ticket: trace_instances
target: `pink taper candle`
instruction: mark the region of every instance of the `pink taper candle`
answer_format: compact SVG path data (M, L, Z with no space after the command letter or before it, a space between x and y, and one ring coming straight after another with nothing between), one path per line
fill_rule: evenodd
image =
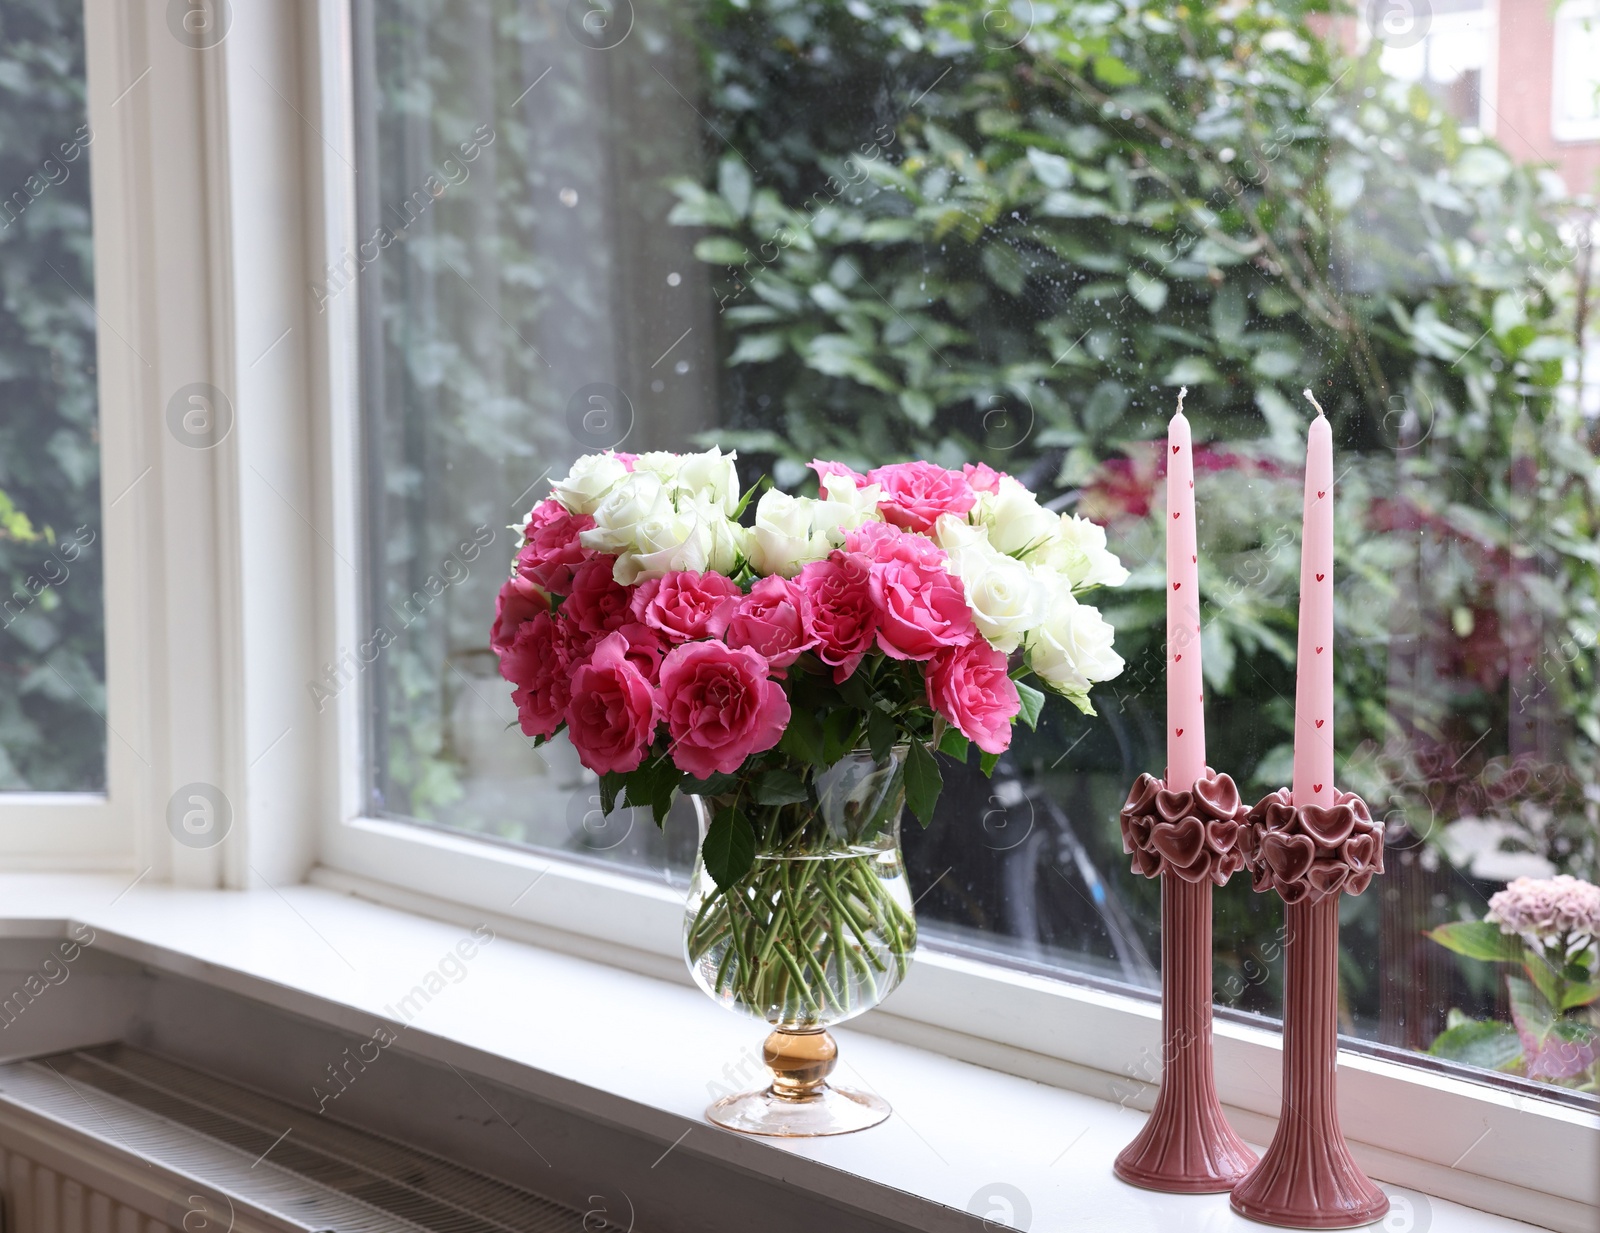
M1254 1155L1227 1123L1215 1086L1212 1041L1212 882L1207 876L1192 882L1165 868L1161 873L1162 1076L1155 1106L1141 1131L1114 1161L1115 1174L1131 1184L1169 1193L1211 1193L1227 1191L1257 1162ZM1205 753L1193 457L1190 426L1182 411L1186 388L1181 390L1167 440L1167 765L1164 788L1185 800L1205 771Z
M1331 426L1308 389L1305 394L1319 412L1309 428L1304 495L1292 793L1295 805L1331 806L1334 800L1333 579L1334 534L1333 525L1334 472Z
M1282 1107L1274 1137L1258 1166L1234 1188L1229 1203L1235 1211L1257 1222L1299 1229L1348 1229L1382 1220L1390 1208L1388 1196L1360 1171L1343 1138L1338 1119L1337 1066L1339 1013L1339 893L1314 900L1306 898L1285 905L1284 1033ZM1304 499L1292 804L1327 808L1335 803L1333 727L1333 456L1330 424L1309 389L1304 393L1318 413L1309 430Z
M1167 785L1171 791L1189 791L1206 767L1195 512L1194 471L1190 425L1182 410L1186 387L1180 390L1177 411L1169 424L1167 467L1167 525L1166 530L1167 600Z

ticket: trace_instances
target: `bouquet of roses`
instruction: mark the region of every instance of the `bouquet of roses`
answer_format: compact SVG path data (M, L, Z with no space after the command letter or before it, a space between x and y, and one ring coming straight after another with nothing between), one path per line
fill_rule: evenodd
M723 887L749 870L756 842L755 809L804 803L818 774L855 749L869 749L881 759L903 746L907 802L926 826L942 783L930 747L962 760L977 744L987 773L1009 744L1015 720L1036 725L1048 687L1090 714L1089 689L1121 671L1110 625L1078 593L1127 579L1098 524L1043 508L1022 483L982 465L951 470L922 461L887 465L861 475L838 463L814 462L821 489L816 499L767 490L755 504L751 526L741 521L757 489L741 493L733 454L603 453L582 457L529 514L512 575L499 594L491 638L525 733L543 742L564 729L583 764L601 777L602 803L649 806L660 823L677 789L737 802L720 812L705 845L708 868Z

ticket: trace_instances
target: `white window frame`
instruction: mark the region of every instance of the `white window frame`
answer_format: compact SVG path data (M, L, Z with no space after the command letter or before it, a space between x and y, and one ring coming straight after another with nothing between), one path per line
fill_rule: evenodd
M1566 113L1563 106L1569 84L1568 76L1572 66L1570 57L1563 54L1563 48L1578 29L1586 26L1591 35L1600 25L1600 5L1593 0L1565 0L1552 17L1554 60L1551 66L1551 130L1553 138L1559 143L1593 142L1600 139L1600 114L1590 118L1575 118Z
M509 936L684 982L680 894L660 883L543 853L365 816L361 688L346 688L320 711L307 685L363 638L358 287L319 306L312 290L336 255L356 247L351 34L347 0L235 0L228 36L205 52L180 46L167 27L168 0L88 0L98 309L150 363L120 354L107 329L100 338L105 489L118 517L106 519L112 781L105 802L0 801L0 860L23 861L26 835L85 810L81 837L39 850L39 863L97 862L156 880L246 890L309 879L428 914L492 921ZM1341 1053L1342 1123L1362 1162L1389 1181L1557 1228L1588 1228L1600 1199L1600 1117L1527 1093L1365 1053ZM1050 1083L1147 1108L1159 1045L1159 1009L1149 1000L973 960L927 946L893 1000L858 1023L864 1029ZM1219 1088L1242 1133L1264 1143L1278 1112L1279 1035L1260 1028L1219 1020L1215 1031ZM192 380L230 391L236 424L224 443L202 453L179 445L162 429L165 395ZM176 842L166 830L166 802L180 783L216 783L233 806L228 842L200 850ZM117 762L119 737L128 737L149 766Z
M169 148L157 159L145 134L147 93L155 72L146 73L134 12L109 0L87 0L85 16L88 146L94 250L101 533L93 548L103 568L106 682L106 791L0 793L0 867L12 869L143 869L162 877L173 872L173 859L153 833L141 833L138 819L151 817L172 763L152 708L161 689L195 673L197 659L170 672L160 613L168 601L189 608L191 628L214 629L205 612L183 601L182 586L163 595L162 550L192 553L197 544L164 518L163 487L215 466L215 460L173 458L156 431L161 378L176 364L192 367L201 381L211 339L194 339L185 345L155 328L164 296L188 296L200 262L173 261L158 280L152 266L181 247L193 254L192 232L180 240L199 203L175 201L150 184L165 175L169 184L195 179L185 161L196 149ZM198 779L216 777L200 760L184 761ZM176 211L157 210L158 199Z

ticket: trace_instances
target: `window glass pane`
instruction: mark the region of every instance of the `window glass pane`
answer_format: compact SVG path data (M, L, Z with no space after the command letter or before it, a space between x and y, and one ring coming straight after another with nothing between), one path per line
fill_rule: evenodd
M88 150L94 136L87 123L82 7L43 0L0 0L0 463L0 584L6 588L0 627L0 790L103 791L106 779L104 624L101 563L96 338Z
M1354 1036L1580 1086L1594 1061L1582 979L1594 954L1573 946L1563 1013L1518 1003L1522 1023L1578 1044L1523 1054L1506 969L1447 950L1427 931L1486 914L1489 897L1518 875L1595 877L1600 705L1593 687L1600 606L1590 320L1591 150L1518 145L1549 122L1490 108L1477 83L1538 46L1458 2L1433 20L1366 27L1292 4L1193 6L1178 17L1091 3L929 6L904 0L698 0L693 4L358 2L362 248L328 271L324 294L362 296L372 639L355 659L370 705L372 810L679 878L694 847L688 820L598 819L595 790L564 743L529 749L486 639L521 517L580 452L737 447L743 479L814 492L807 460L986 462L1101 525L1133 577L1098 597L1127 665L1085 718L1055 699L1037 733L1020 730L993 778L949 765L937 824L907 831L908 856L926 937L1057 971L1155 987L1159 886L1129 872L1116 816L1134 776L1163 767L1163 434L1181 384L1196 428L1210 757L1254 799L1290 780L1305 386L1329 407L1339 452L1338 749L1342 786L1362 792L1388 824L1388 875L1344 904L1343 1027ZM1217 1001L1271 1015L1281 1002L1282 904L1237 878L1217 895Z

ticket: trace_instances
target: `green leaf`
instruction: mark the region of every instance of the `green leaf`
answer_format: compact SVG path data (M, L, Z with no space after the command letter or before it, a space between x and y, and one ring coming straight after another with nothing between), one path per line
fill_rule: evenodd
M648 798L654 820L658 827L662 826L671 806L674 795L682 779L682 773L668 757L663 755L652 765Z
M849 706L859 710L866 710L873 704L865 679L866 673L854 673L836 687L839 697Z
M752 500L760 493L772 486L772 477L768 474L762 476L745 491L730 518L736 521L741 517ZM747 446L740 448L751 448Z
M983 773L987 777L992 777L993 772L999 760L1000 755L984 752L980 758L980 767Z
M1474 959L1498 962L1524 962L1529 952L1518 936L1503 933L1496 923L1485 921L1463 921L1448 923L1426 932L1425 936L1455 952Z
M857 713L848 709L836 709L828 713L823 723L824 745L824 760L827 765L834 764L850 752L855 743L855 732L857 725Z
M1561 999L1561 981L1558 973L1553 970L1543 956L1529 952L1526 956L1523 966L1524 971L1550 1006L1557 1009Z
M780 750L801 761L818 766L827 766L822 726L816 712L804 707L796 707L791 712L790 721L779 744Z
M1137 303L1152 315L1158 313L1166 303L1168 292L1167 285L1162 281L1140 271L1134 270L1128 275L1127 284L1130 293Z
M1600 981L1589 981L1585 982L1569 982L1560 1000L1559 1009L1563 1011L1570 1009L1589 1005L1600 999Z
M743 159L735 154L724 155L718 167L718 193L740 217L748 213L753 186L751 173Z
M905 772L908 804L914 814L925 828L932 823L936 803L942 788L942 776L935 760L921 740L913 739L910 743Z
M1514 1026L1503 1022L1468 1020L1441 1033L1428 1048L1431 1055L1492 1070L1504 1069L1518 1061L1522 1055L1521 1043Z
M706 797L723 795L732 791L739 782L739 776L719 772L703 780L685 776L680 783L681 789L686 793Z
M1133 84L1140 80L1139 74L1133 69L1117 57L1107 54L1102 54L1094 57L1092 64L1094 74L1102 83L1113 88Z
M720 889L726 891L748 873L754 862L756 845L755 831L747 816L739 809L729 808L717 813L707 831L702 847L702 857L707 871Z
M694 255L701 261L715 265L732 266L744 266L750 261L749 250L741 243L725 236L710 236L699 240L694 247Z
M939 751L962 763L966 762L970 749L970 740L956 728L950 727L943 732L938 747Z
M615 772L608 772L600 775L600 800L602 812L608 816L614 811L619 797L622 793L626 782L626 775Z
M868 709L867 735L869 746L875 760L881 762L889 758L896 734L896 728L893 717L875 706Z
M803 780L792 771L780 768L765 772L755 783L754 798L759 804L776 806L803 802L808 799L808 789Z
M730 367L745 363L762 363L771 361L784 354L787 349L786 337L781 333L769 333L767 334L747 334L742 336L727 362Z
M1540 1045L1549 1034L1555 1022L1555 1011L1541 990L1528 981L1513 975L1508 975L1506 981L1513 1017L1519 1028L1532 1035Z
M1021 681L1014 681L1015 686L1018 692L1021 705L1019 716L1032 730L1036 728L1045 700L1045 693Z

